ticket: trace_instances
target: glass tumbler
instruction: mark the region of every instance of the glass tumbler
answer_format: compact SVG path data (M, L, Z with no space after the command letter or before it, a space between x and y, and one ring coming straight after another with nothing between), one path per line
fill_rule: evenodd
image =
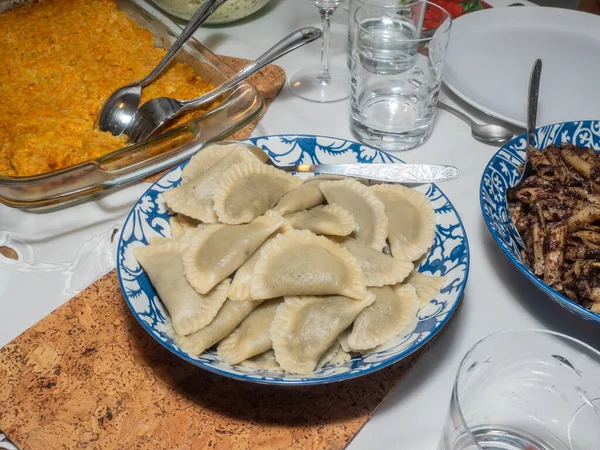
M405 5L416 2L418 3L418 0L394 0L396 1L388 0L349 0L348 5L348 15L349 19L348 26L348 35L347 60L348 68L351 69L352 53L352 42L355 29L355 20L354 20L356 11L359 7L367 3L379 4L382 6L395 6L401 3Z
M435 4L425 1L402 4L394 0L375 0L357 7L354 17L354 33L352 37L351 128L352 132L358 140L370 146L389 151L409 150L425 142L431 135L452 20L447 12Z
M354 32L355 15L357 8L363 4L366 0L349 0L348 7L348 35L347 60L348 68L351 69L352 55L353 38ZM362 3L359 5L359 1Z
M461 362L455 382L449 410L438 450L590 450L600 448L600 353L591 347L570 337L547 331L522 329L502 331L488 336L473 346Z

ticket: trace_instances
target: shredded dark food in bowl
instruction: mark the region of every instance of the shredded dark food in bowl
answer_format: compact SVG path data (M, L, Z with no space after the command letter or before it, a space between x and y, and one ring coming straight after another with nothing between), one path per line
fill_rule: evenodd
M535 274L550 286L592 311L600 314L600 154L593 149L567 144L557 146L551 145L544 150L530 149L528 157L533 169L532 174L523 180L519 186L508 189L509 207L511 217L525 244L522 257Z
M0 139L0 176L27 176L49 172L93 159L125 146L125 140L94 128L96 117L105 99L116 89L143 77L154 68L167 51L154 47L152 34L136 24L117 8L112 0L43 0L36 4L17 7L0 15ZM161 96L168 96L180 99L194 98L210 90L213 86L202 80L187 64L173 63L160 78L143 90L142 101Z

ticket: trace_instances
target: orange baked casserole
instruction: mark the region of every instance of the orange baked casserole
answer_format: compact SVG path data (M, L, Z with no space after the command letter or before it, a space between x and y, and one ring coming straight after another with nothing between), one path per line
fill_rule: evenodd
M141 78L151 71L165 54L165 50L153 47L153 35L136 24L116 8L116 4L110 0L45 0L31 6L21 6L0 15L0 176L25 176L45 173L87 161L124 147L125 141L94 128L95 119L105 99L117 88ZM195 98L213 87L203 80L187 64L173 63L159 80L144 88L142 101L161 96L168 96L180 99Z

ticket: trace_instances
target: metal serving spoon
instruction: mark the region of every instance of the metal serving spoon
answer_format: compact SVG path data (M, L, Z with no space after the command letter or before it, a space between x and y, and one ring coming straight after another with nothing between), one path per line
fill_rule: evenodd
M526 153L521 176L515 185L507 189L505 195L506 209L507 213L509 212L509 191L518 187L526 177L530 176L533 170L530 162L529 153L531 148L536 148L536 126L539 90L542 68L542 61L538 58L534 63L530 78L528 97L527 112ZM510 222L511 226L509 227L518 245L524 248L524 242L519 233L509 214L507 214Z
M147 76L142 79L120 88L113 92L105 102L99 114L97 121L97 127L102 131L107 131L116 136L120 136L131 122L140 103L142 87L148 85L157 78L168 65L180 49L205 20L219 7L228 0L208 0L199 7L174 43L160 62Z
M143 104L136 113L134 119L124 133L128 136L130 142L140 142L151 136L174 118L183 113L204 105L217 98L250 76L282 56L300 47L321 37L321 29L314 27L304 27L290 34L260 56L230 79L211 91L193 100L181 101L166 97L153 99Z
M470 117L458 110L442 102L438 101L438 107L458 117L470 125L472 134L474 138L486 144L494 145L506 143L514 136L512 131L502 126L494 124L480 124L473 121Z
M453 166L420 164L384 164L380 163L368 164L305 164L289 166L279 166L272 161L266 152L251 144L245 144L246 148L251 152L262 162L287 172L316 173L338 175L384 182L410 184L436 183L453 180L459 176L459 169Z

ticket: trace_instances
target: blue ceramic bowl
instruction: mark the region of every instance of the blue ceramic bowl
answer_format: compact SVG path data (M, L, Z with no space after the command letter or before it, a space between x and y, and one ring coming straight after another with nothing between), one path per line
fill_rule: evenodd
M440 189L433 185L424 186L420 190L428 196L434 207L437 219L437 231L431 251L419 267L419 271L434 275L444 275L447 282L441 293L419 312L419 321L416 330L408 336L399 337L378 351L367 356L354 357L351 361L337 365L327 365L311 374L303 376L279 373L270 373L239 366L230 366L219 359L215 351L209 350L199 356L194 356L181 351L166 332L165 324L168 320L168 315L149 280L133 255L133 249L148 244L149 237L156 236L170 237L169 214L160 193L179 184L184 163L168 172L144 193L131 212L125 222L118 248L117 269L122 291L129 307L141 325L162 345L188 362L207 370L240 380L261 383L303 385L335 382L371 373L401 360L423 346L442 329L458 306L466 283L469 269L469 251L466 232L454 207ZM353 142L334 138L305 135L255 137L249 141L268 152L273 160L281 164L320 163L349 163L402 162L393 156Z
M505 195L507 188L516 184L520 177L518 166L524 162L526 143L525 135L521 135L508 143L493 156L484 171L480 185L480 203L483 216L489 230L499 247L514 265L537 287L549 297L570 311L588 320L600 325L600 315L590 311L553 289L536 276L524 262L521 255L516 241L509 229L512 225L511 220L506 208ZM600 121L576 121L555 124L541 127L536 130L537 148L545 148L551 144L558 145L565 142L596 149L600 151Z

